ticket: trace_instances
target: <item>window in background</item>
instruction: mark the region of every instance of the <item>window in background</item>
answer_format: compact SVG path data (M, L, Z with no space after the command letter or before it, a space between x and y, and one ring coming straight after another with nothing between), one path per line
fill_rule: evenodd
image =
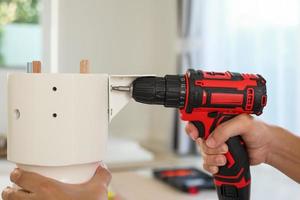
M238 0L216 1L204 0L185 0L180 6L182 15L181 20L181 33L182 47L180 56L181 60L180 67L184 71L189 67L198 67L199 69L219 71L229 70L234 71L256 73L260 73L267 79L268 103L264 111L262 118L268 122L282 126L300 135L300 106L298 102L300 101L300 89L299 91L300 80L298 77L300 70L300 0L246 0L244 1ZM186 137L183 127L180 136Z
M198 66L207 70L218 70L222 71L227 70L260 73L267 79L268 93L268 104L262 117L269 122L283 126L291 130L300 135L300 128L299 119L300 107L298 103L300 99L300 94L297 86L300 85L299 80L296 75L300 73L300 36L300 0L252 0L242 1L238 0L218 1L210 1L206 0L198 1L189 1L191 7L189 29L186 36L186 40L197 40L201 41L199 45L185 50L187 56L185 59L189 66Z
M41 27L39 23L39 0L0 0L0 67L9 67L20 68L24 67L28 61L37 59L41 59L42 45L42 34Z

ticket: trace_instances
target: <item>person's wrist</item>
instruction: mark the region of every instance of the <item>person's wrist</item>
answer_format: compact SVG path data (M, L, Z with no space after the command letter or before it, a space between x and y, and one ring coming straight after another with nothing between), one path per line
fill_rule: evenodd
M266 161L265 163L273 166L274 162L275 159L276 161L276 153L279 149L280 151L280 135L282 131L282 128L277 126L268 125L268 137L270 137L269 147L268 150L266 157Z

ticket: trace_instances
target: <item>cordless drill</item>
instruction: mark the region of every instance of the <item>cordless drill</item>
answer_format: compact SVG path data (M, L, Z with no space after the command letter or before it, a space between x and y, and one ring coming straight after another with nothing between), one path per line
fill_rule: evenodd
M191 69L184 75L167 75L164 77L141 77L136 79L132 84L132 97L138 102L149 104L157 104L169 107L179 108L182 121L189 121L194 124L198 130L200 138L207 139L211 132L220 124L233 118L242 113L253 114L260 115L267 102L266 87L266 81L261 75L227 72L222 73L216 72L207 72L199 70L197 71ZM230 137L227 143L229 150L225 155L227 159L226 165L219 168L218 174L214 175L214 181L218 194L220 200L250 200L250 185L251 181L248 154L241 136Z

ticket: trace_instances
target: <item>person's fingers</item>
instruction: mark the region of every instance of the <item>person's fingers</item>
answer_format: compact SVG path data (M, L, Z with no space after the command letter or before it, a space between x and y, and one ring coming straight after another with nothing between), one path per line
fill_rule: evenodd
M34 200L34 194L26 192L23 190L19 190L14 188L8 187L2 192L2 199L5 200Z
M190 122L188 123L187 124L185 128L186 132L189 136L190 137L194 140L196 140L199 136L199 134L197 128Z
M218 167L214 166L210 166L205 164L203 164L203 168L207 171L212 174L214 174L218 173L218 169L219 171Z
M242 135L250 131L253 120L253 119L250 115L244 114L242 114L238 116L226 122L225 122L217 127L208 138L206 141L207 146L214 148L219 146L224 143L231 137L238 135Z
M200 148L202 152L203 152L210 155L223 154L227 153L228 151L228 147L226 143L223 144L218 147L214 148L212 148L208 147L206 143L200 138L199 137L196 141L196 142Z
M89 182L91 184L95 185L99 185L99 184L101 185L108 186L110 182L112 177L111 174L107 168L105 164L101 163L101 166L99 166L95 173L95 174Z
M223 166L225 165L227 161L226 162L226 157L223 155L211 155L203 154L203 158L204 162L205 165L214 166Z
M8 197L12 191L11 191L10 187L6 187L2 192L2 194L1 195L3 200L7 200L8 198Z
M51 179L32 172L25 171L20 169L15 169L11 174L10 178L12 182L27 191L34 192L39 190L41 186L45 185L46 183L47 187L53 182L54 183L55 181Z

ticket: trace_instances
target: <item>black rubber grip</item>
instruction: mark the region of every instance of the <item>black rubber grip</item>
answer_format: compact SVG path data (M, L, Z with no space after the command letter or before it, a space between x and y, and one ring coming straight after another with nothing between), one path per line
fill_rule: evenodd
M226 153L227 162L225 166L219 167L219 171L218 174L214 175L214 179L218 194L220 200L250 200L250 187L251 178L249 164L249 159L247 151L244 142L240 136L235 136L226 141L229 150L227 154ZM210 133L215 129L216 125L224 122L234 117L233 115L224 115L220 114L215 117L215 121L211 125L210 127L206 127L208 126L202 122L198 121L191 121L197 128L199 133L199 137L204 138L206 129L209 129Z
M250 185L251 179L248 154L245 147L244 143L240 136L236 136L231 138L226 142L228 146L232 159L230 162L227 157L227 163L225 166L219 167L219 172L214 177L215 181L222 184L218 187L217 187L219 199L222 200L250 200Z

